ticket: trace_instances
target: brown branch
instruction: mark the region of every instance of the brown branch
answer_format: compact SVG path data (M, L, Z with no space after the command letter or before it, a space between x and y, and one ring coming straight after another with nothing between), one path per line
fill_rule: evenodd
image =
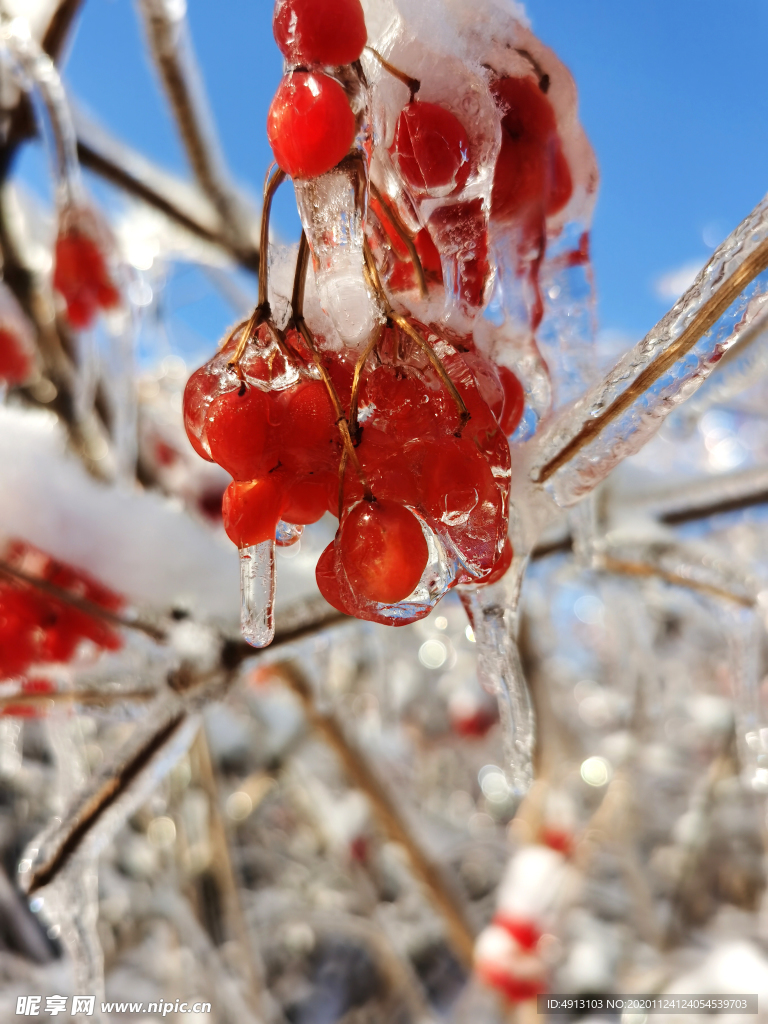
M601 434L606 427L624 412L669 370L676 363L692 349L700 339L717 321L742 291L761 273L768 268L768 239L745 258L742 264L702 306L689 325L682 333L664 352L660 353L604 411L586 422L572 439L540 469L536 478L539 483L545 483L559 469Z
M600 560L600 567L608 572L624 575L646 578L657 578L669 584L696 591L705 595L732 601L744 607L751 608L755 606L756 600L750 597L740 595L721 587L692 579L677 573L671 572L647 563L624 560L606 556Z
M226 938L235 938L246 955L240 960L253 1009L263 1012L260 988L254 967L254 958L235 870L233 865L227 831L221 813L221 800L216 772L212 761L205 728L200 728L190 750L190 760L193 766L195 779L207 795L210 812L209 826L212 854L210 870L214 875L224 896L225 923L228 918L230 935Z
M390 74L406 86L410 92L410 100L412 102L421 85L419 80L408 75L384 58L377 50L366 44L365 51L370 55Z
M98 145L95 139L78 137L77 148L79 160L83 166L118 188L142 201L197 237L226 251L244 268L258 274L259 262L259 252L254 246L243 248L236 245L216 227L207 224L193 213L185 210L178 200L179 192L187 187L186 182L178 182L178 188L171 177L163 172L139 174L137 165L141 158L126 159L122 157L118 163L115 158L118 154ZM130 153L129 149L120 145L120 149Z
M19 583L40 591L60 602L68 605L94 618L100 619L117 628L131 629L142 632L157 642L164 642L167 638L165 632L146 622L127 619L87 599L78 596L44 579L30 575L4 562L0 562L0 575Z
M90 706L108 706L125 702L144 703L156 698L158 690L152 689L144 689L121 691L104 691L90 689L88 690L56 691L47 693L21 692L0 697L0 712L19 706L34 708L50 704L57 706L83 705Z
M475 933L467 918L464 906L448 881L444 878L442 870L419 845L403 818L395 802L361 751L348 740L337 718L332 714L319 710L314 700L310 686L294 663L275 666L276 675L301 699L308 722L336 753L352 783L365 794L379 822L389 838L403 846L408 853L414 873L429 893L435 906L444 919L454 948L465 966L471 966L473 957Z

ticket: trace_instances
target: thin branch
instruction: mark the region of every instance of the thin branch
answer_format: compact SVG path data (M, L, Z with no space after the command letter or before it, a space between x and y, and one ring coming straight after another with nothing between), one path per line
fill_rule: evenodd
M428 891L436 908L444 918L454 949L467 967L472 963L475 937L474 930L467 918L464 906L443 874L440 866L432 860L415 839L392 798L361 751L348 740L337 718L332 714L318 710L309 685L294 663L276 666L277 675L300 698L309 723L337 754L353 785L366 795L377 818L389 838L403 846L408 853L414 873Z
M81 846L83 842L107 811L122 796L137 777L150 763L175 737L187 718L186 711L177 711L168 717L164 717L135 750L130 750L125 760L119 760L117 765L105 771L102 778L91 791L83 794L82 803L67 819L64 829L50 851L44 851L40 861L30 866L29 872L23 879L24 890L30 895L42 887L52 882Z
M0 697L0 712L6 712L10 708L22 707L32 709L47 705L71 707L73 705L80 705L92 707L107 706L125 703L146 703L157 697L157 689L143 689L120 691L103 691L95 689L86 690L56 691L47 693L21 692Z
M656 383L663 375L694 347L701 338L712 327L738 296L757 276L768 268L768 238L746 257L735 271L702 305L686 329L637 376L628 387L601 412L585 422L575 436L542 467L535 478L540 483L544 483L579 452L597 438L605 428L624 412Z
M738 594L724 588L696 580L677 573L668 571L648 563L617 559L610 556L606 556L600 559L600 567L608 572L624 575L647 578L657 578L667 583L704 594L709 596L728 600L748 608L753 608L757 602L754 598Z
M37 135L35 116L30 98L22 92L15 107L10 113L4 144L0 149L0 182L4 182L8 176L14 158L21 144ZM60 0L53 12L40 42L41 49L55 62L59 60L76 16L82 4L82 0Z
M377 50L367 44L364 51L375 59L387 72L406 86L410 92L410 99L412 102L416 94L420 90L421 84L419 80L408 75L384 58Z
M391 316L395 323L422 349L433 366L457 407L460 416L461 428L471 419L468 409L461 395L445 369L441 361L427 341L412 326L404 317L393 312Z
M236 938L246 955L240 962L244 968L245 982L250 991L252 1007L263 1018L263 1010L260 987L254 967L254 957L237 879L233 864L228 836L221 812L221 799L217 777L211 756L205 728L200 728L190 750L190 759L195 769L196 779L206 793L210 810L209 829L212 851L211 868L224 895L225 918L229 918L231 933L227 938Z
M259 253L255 246L245 247L233 246L232 242L216 225L207 223L195 212L185 209L179 197L189 190L188 184L154 168L143 158L121 143L106 145L106 138L84 137L79 133L77 145L78 155L81 165L128 194L142 201L197 237L226 251L243 267L253 273L258 273ZM200 193L200 199L208 206L208 200Z
M372 501L373 497L368 480L363 470L354 447L348 420L340 401L337 391L314 340L312 333L304 319L303 310L306 274L308 269L309 249L306 233L302 232L297 260L292 299L292 316L291 320L303 339L321 376L334 409L336 424L342 439L344 450L355 469L363 489L365 501Z
M163 85L193 172L198 182L219 213L224 233L239 247L249 243L242 217L243 203L231 185L221 157L221 149L208 108L201 79L194 56L182 7L163 0L139 0L151 52Z

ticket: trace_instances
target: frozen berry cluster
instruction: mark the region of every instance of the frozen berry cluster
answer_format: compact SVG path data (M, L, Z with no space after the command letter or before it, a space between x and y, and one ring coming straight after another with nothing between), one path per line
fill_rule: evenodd
M22 540L8 543L3 555L3 563L23 574L66 593L76 600L71 604L51 590L33 586L11 575L0 577L0 680L39 674L40 669L47 664L70 662L82 641L90 641L97 649L118 650L122 644L121 635L108 623L79 606L77 602L86 602L112 613L118 612L124 606L122 598L79 570L56 560Z
M451 586L496 582L511 564L512 550L507 538L511 476L509 438L517 429L526 408L524 347L514 345L514 331L497 329L489 312L497 280L507 279L507 305L519 305L530 350L544 312L538 273L550 239L560 231L570 202L585 191L577 150L561 127L574 102L558 62L549 57L509 11L509 23L488 39L469 37L470 52L442 54L395 20L381 38L390 46L385 57L370 34L360 0L277 0L272 28L287 65L269 112L267 130L278 166L265 191L259 302L250 320L234 329L217 354L188 380L184 402L185 427L196 452L226 469L234 478L224 499L224 527L241 552L298 538L301 528L329 512L339 519L335 540L319 558L316 581L333 606L361 618L399 625L424 616ZM292 178L304 229L291 302L284 316L273 315L267 281L267 220L273 191L285 177ZM309 260L322 314L304 316L304 295Z

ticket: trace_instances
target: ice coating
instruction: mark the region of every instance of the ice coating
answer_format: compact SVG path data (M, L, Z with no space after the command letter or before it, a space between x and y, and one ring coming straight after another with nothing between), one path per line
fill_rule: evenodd
M353 158L320 177L294 183L299 211L312 255L315 280L321 305L332 321L343 343L351 348L359 348L370 336L379 317L379 311L364 271L365 171L361 159Z
M371 169L372 179L394 204L413 232L428 230L441 255L446 305L440 316L451 324L475 319L475 337L482 350L498 363L516 368L524 381L530 410L525 432L530 434L551 406L566 403L591 375L590 350L594 332L592 282L589 270L588 229L596 193L597 173L594 156L577 119L575 86L566 68L532 35L518 6L487 2L480 13L452 3L368 5L367 15L372 45L421 83L415 98L371 58L363 57L371 87L375 145ZM414 191L398 172L396 129L404 110L432 101L455 114L469 135L470 172L464 186L443 199ZM524 152L518 153L506 126L511 107L515 120L521 116L524 130L534 136ZM520 177L517 167L540 166L541 183ZM534 105L528 116L519 104ZM552 172L556 181L545 184Z
M240 549L241 611L241 633L248 643L257 648L268 646L274 636L275 560L275 540L268 540L256 545Z
M571 505L597 485L622 459L639 450L674 408L693 394L762 309L759 299L768 287L768 271L763 269L768 251L768 202L764 199L713 255L684 296L647 336L620 360L608 375L551 424L538 440L532 456L532 478L544 480L560 505ZM738 278L751 272L752 280L744 287ZM696 327L706 319L711 328L704 333Z

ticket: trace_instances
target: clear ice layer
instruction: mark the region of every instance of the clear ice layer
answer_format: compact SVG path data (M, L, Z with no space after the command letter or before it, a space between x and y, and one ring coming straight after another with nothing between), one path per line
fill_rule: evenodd
M343 343L355 349L366 343L379 319L378 307L366 277L363 245L366 211L365 186L365 170L362 160L349 158L333 170L315 179L294 182L298 208L311 251L317 290L321 305L333 323Z

